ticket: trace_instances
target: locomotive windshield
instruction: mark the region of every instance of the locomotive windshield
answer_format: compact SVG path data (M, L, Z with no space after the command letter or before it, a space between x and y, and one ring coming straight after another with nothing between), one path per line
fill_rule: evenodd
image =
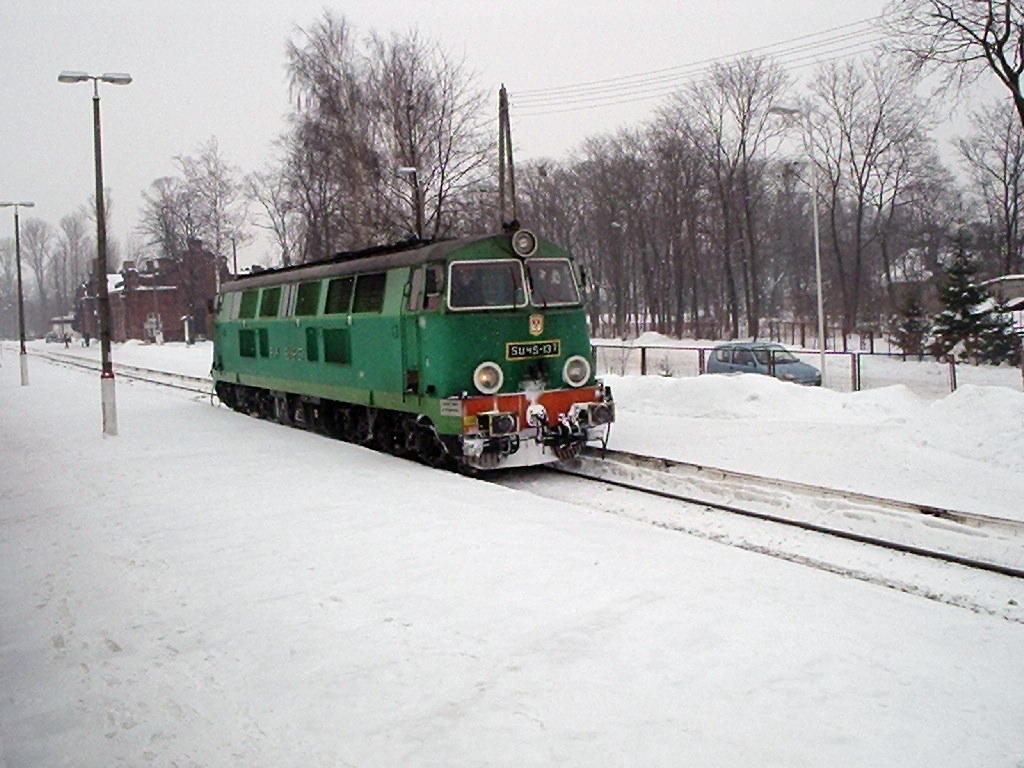
M456 262L451 265L451 276L449 282L449 308L458 310L477 309L510 308L526 305L522 266L519 260L470 261Z
M578 291L570 263L567 259L529 259L527 263L532 302L537 306L576 304L580 302Z

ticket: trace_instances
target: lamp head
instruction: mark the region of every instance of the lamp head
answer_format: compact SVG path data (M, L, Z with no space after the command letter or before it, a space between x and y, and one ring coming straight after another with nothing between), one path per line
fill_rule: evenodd
M58 81L62 83L71 83L82 82L91 78L87 73L79 71L62 71L58 76Z
M120 85L126 85L132 82L132 78L130 74L126 73L105 73L98 78L103 82Z

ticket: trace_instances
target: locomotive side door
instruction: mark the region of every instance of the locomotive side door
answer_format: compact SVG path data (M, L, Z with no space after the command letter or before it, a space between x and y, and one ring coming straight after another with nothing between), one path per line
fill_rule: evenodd
M403 367L405 374L404 399L425 395L425 373L424 369L425 357L423 329L428 315L440 309L444 269L442 264L428 264L413 268L406 289L406 300L403 305L402 330L401 334Z

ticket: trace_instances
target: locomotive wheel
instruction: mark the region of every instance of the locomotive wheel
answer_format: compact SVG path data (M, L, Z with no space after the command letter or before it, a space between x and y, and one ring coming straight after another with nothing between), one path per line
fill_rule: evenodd
M349 436L345 438L354 443L365 445L369 443L373 437L375 424L371 410L363 406L353 406L349 411L349 426L348 430Z

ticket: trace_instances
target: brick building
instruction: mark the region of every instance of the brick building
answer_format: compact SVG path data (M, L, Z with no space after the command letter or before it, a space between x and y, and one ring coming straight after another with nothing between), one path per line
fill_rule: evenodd
M212 327L210 308L217 291L217 258L202 246L202 240L190 239L186 250L177 258L150 259L142 262L125 261L119 273L108 275L112 341L123 341L130 339L153 340L158 330L165 341L187 341L186 324L191 326L191 338L207 337ZM75 309L75 330L94 338L99 337L97 286L94 277L79 287ZM220 280L230 279L230 275L222 263Z

